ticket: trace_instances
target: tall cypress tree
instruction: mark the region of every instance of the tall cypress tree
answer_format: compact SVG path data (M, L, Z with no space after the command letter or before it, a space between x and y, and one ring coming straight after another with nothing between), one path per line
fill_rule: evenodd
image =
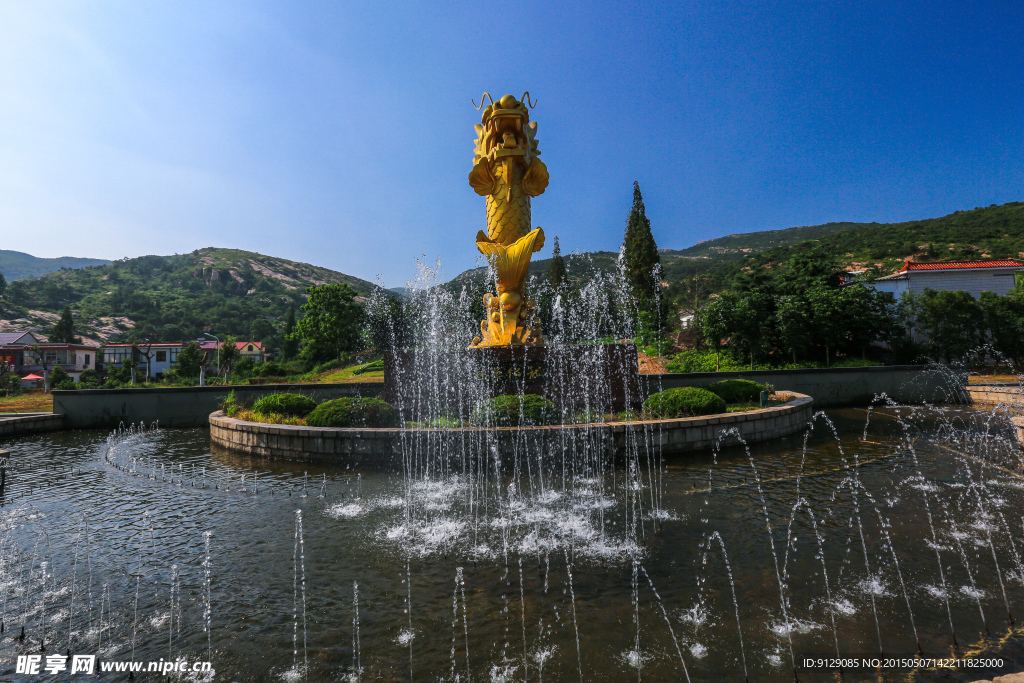
M547 273L549 282L554 290L559 291L565 281L566 271L565 261L561 254L558 237L554 237L554 244L551 261Z
M75 343L76 341L74 334L74 322L72 313L69 306L65 306L58 321L51 327L49 336L51 342L64 343Z
M657 314L657 294L660 283L655 273L656 266L661 265L657 246L650 228L650 222L645 213L645 208L638 182L634 181L633 204L627 221L623 249L624 275L640 310L653 314Z
M295 306L292 302L287 320L284 333L284 338L282 343L281 352L283 359L289 359L293 358L297 355L298 351L299 340L294 333L296 325Z

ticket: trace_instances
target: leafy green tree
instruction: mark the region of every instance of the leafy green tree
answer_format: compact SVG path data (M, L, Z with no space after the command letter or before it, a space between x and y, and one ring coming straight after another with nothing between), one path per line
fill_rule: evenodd
M805 297L796 295L781 296L776 309L774 324L780 345L791 353L793 364L797 364L797 355L804 356L812 339L811 318L810 304Z
M265 318L260 317L253 320L250 324L248 332L248 341L259 341L263 342L263 347L266 352L272 347L276 348L274 341L276 339L277 331L272 323Z
M240 353L237 345L237 341L233 336L224 337L220 350L220 356L219 360L220 366L219 371L227 380L230 376L233 367L240 357Z
M622 251L623 271L631 295L640 311L646 311L654 316L659 314L658 305L660 282L660 258L655 240L651 231L650 222L645 213L645 208L638 182L634 181L633 203L627 221Z
M16 373L10 372L5 372L0 375L0 395L8 397L21 395L24 391L19 377Z
M175 362L174 369L180 377L192 379L199 377L201 367L205 361L205 356L196 342L192 342L179 352Z
M981 344L984 314L982 308L970 293L963 291L937 291L926 287L922 294L917 297L917 308L916 315L919 326L926 335L928 348L935 357L950 362L961 359Z
M841 289L818 286L810 290L807 297L810 309L810 324L816 335L823 343L825 354L825 367L830 367L832 358L845 337L848 327L848 318L844 308L845 298Z
M717 372L721 367L720 356L724 341L735 327L734 314L736 310L735 298L731 293L713 298L695 313L695 321L704 340L714 348L716 354L715 363Z
M1024 363L1024 289L1016 288L1003 297L990 292L982 292L979 299L986 336L995 351L1010 360L1019 367Z
M302 307L304 315L295 327L295 332L302 341L302 356L306 361L314 364L336 359L341 360L344 353L357 349L360 342L362 326L362 308L354 302L355 293L347 283L322 285L307 288L308 300Z
M300 339L295 333L296 323L295 306L294 303L290 306L285 328L281 348L281 355L283 360L288 360L296 357L299 350Z
M554 237L554 244L551 258L547 273L547 278L553 290L559 291L565 282L566 272L565 261L561 254L558 237Z
M2 298L5 292L7 284L4 274L0 273L0 298Z
M413 323L411 314L402 300L383 292L378 292L372 297L365 307L366 331L370 346L380 352L396 348L404 348L411 345L413 336Z

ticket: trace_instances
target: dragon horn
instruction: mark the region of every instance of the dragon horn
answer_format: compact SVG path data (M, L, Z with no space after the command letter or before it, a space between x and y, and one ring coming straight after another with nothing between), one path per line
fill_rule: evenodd
M524 100L528 102L531 109L535 107L539 100L535 102L531 99L528 91L524 91L524 95L520 98L522 102Z
M484 97L487 97L491 102L492 107L494 103L492 98L488 92L484 92L481 98L481 103L478 107L473 99L471 99L472 105L478 110L482 109L484 105Z

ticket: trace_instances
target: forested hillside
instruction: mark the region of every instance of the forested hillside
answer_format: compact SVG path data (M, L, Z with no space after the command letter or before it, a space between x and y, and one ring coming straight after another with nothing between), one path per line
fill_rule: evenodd
M816 245L834 255L846 266L870 269L881 275L896 271L905 260L930 261L995 258L1024 258L1024 202L1013 202L1006 204L958 211L943 217L890 224L860 224L849 229L814 240L773 248L749 257L742 262L744 267L766 265L783 260Z
M7 329L46 329L65 306L71 306L76 322L76 333L93 341L149 339L173 341L196 338L206 329L216 334L270 340L279 336L289 309L293 304L298 308L305 300L305 287L327 283L347 283L362 297L372 292L372 283L328 269L240 250L208 248L173 256L144 256L76 270L65 270L30 280L19 280L8 285L0 316Z

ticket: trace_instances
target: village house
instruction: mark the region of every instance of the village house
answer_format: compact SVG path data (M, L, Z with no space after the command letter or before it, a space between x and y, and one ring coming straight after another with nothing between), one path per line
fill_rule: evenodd
M1024 277L1024 261L1012 259L984 260L933 262L916 262L906 261L901 270L892 275L877 278L871 285L877 290L891 293L898 299L906 290L919 295L927 288L940 291L966 291L977 299L984 290L1001 296L1011 292L1018 277Z
M260 363L266 361L266 355L261 341L239 341L235 343L239 353L240 358L248 358L252 359L254 363ZM200 349L209 353L209 358L214 358L217 349L218 343L214 341L205 341L200 344Z
M23 377L32 374L43 376L56 367L61 367L77 383L82 372L95 368L98 348L89 345L40 342L38 338L31 333L0 333L0 362L13 367L13 371Z
M121 367L126 360L132 359L137 369L151 378L157 378L170 369L176 361L178 354L189 344L186 342L168 342L164 343L139 343L135 344L127 343L108 344L103 347L104 355L104 365L108 367Z

